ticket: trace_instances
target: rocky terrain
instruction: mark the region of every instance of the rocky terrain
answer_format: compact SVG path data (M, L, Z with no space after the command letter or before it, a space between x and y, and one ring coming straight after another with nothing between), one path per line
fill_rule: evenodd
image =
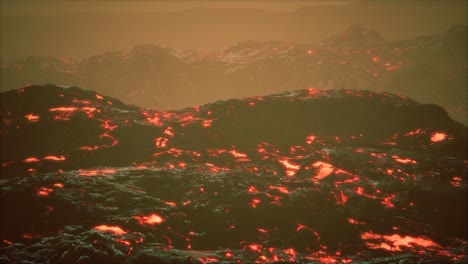
M175 111L155 111L126 104L105 94L73 87L34 85L1 93L1 165L0 196L2 216L0 231L0 263L413 263L466 263L468 259L466 144L466 127L452 120L442 106L422 104L403 96L372 91L306 89L269 95L219 101ZM138 48L127 59L116 53L102 61L103 66L112 64L106 59L113 58L116 68L138 62L139 58L150 66L151 56L167 59L166 67L185 61L185 66L220 64L231 70L222 76L236 75L263 61L261 49L251 60L245 46L224 51L225 56L208 61L193 54L174 53L152 47L149 54L138 58ZM364 52L348 56L361 56L379 74L400 71L386 69L399 64L376 52ZM75 65L47 59L46 69L70 69L84 74L86 64ZM318 64L325 52L305 49L298 53L305 58L303 63ZM286 61L289 53L297 49L286 46L278 52L278 58ZM244 68L231 68L242 65L241 61L250 61ZM273 45L246 43L247 47ZM167 93L159 92L161 98L174 91L168 88ZM57 76L70 74L56 70Z

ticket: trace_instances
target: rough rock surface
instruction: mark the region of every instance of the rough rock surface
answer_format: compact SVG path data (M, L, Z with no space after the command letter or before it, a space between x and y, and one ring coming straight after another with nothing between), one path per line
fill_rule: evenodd
M28 87L1 93L1 142L2 146L0 187L2 219L0 238L0 263L350 263L465 263L468 255L466 149L466 127L450 119L442 107L418 103L405 97L368 91L308 89L266 96L227 100L176 111L160 112L127 105L115 99L81 88L48 85Z

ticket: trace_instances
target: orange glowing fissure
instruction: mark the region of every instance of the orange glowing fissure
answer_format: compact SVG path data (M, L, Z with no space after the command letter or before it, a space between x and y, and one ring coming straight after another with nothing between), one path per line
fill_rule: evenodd
M31 113L31 114L26 115L25 118L30 122L34 122L38 121L40 117Z
M406 136L412 136L420 134L422 134L426 133L426 131L421 129L416 129L418 130L408 132L403 135Z
M69 106L65 106L61 107L50 108L48 112L56 112L60 113L58 115L54 117L54 120L63 120L67 121L70 120L70 116L76 111L81 111L86 113L88 117L92 117L94 116L94 112L100 112L100 110L94 107L82 107ZM81 102L80 100L80 103L86 102L88 101L86 101Z
M455 187L460 187L462 179L461 177L457 176L453 176L451 181L450 182L451 185Z
M89 112L93 112L97 110L95 107L80 107L82 108L74 107L59 107L55 108L52 108L48 110L51 112L71 112L80 110L82 111Z
M441 247L432 240L420 237L405 236L403 237L398 234L388 235L382 235L365 232L361 234L361 239L366 240L379 240L380 243L375 243L367 242L368 247L374 249L379 249L377 248L384 249L390 251L402 251L402 247L406 247L411 249L415 249L415 247L425 248L427 250L435 249L439 249ZM383 240L386 242L381 242Z
M58 156L60 157L50 155L48 156L47 156L43 158L44 160L59 161L64 161L66 158L63 156Z
M65 156L57 156L49 155L42 158L42 160L58 161L62 161L66 160ZM31 157L23 160L23 162L28 163L39 162L40 160L40 159L35 157Z
M162 217L154 213L147 216L134 216L133 218L137 219L140 225L153 225L162 223L164 220Z
M349 197L345 195L341 189L340 192L340 196L337 196L333 191L332 193L334 196L337 202L337 204L339 204L344 205L346 202L348 198Z
M278 160L285 168L286 175L289 177L293 177L301 167L300 165L292 163L287 159L285 158L281 158L283 159L278 159Z
M246 154L238 152L236 150L233 150L229 151L230 155L231 153L233 157L238 158L246 158L247 156Z
M435 143L438 142L445 140L448 136L446 133L440 132L436 132L431 135L431 142Z
M328 176L334 172L334 167L330 164L323 162L320 161L316 162L312 165L313 167L318 169L318 172L316 176L314 176L314 179L319 180L320 180Z
M402 158L395 155L393 155L392 158L396 161L403 164L416 164L418 163L414 160L407 158Z
M125 231L121 228L117 226L100 225L93 228L99 231L111 233L118 235L123 235L127 233L126 231Z
M37 158L35 157L29 157L31 158L27 158L23 160L25 163L37 162L41 161Z
M254 198L254 200L253 198L250 204L252 208L256 208L257 206L261 201L262 200L258 199Z
M51 192L55 191L53 189L49 188L40 188L40 189L37 193L38 196L48 196Z
M78 170L78 175L81 176L97 176L109 174L113 174L117 173L117 170L115 169L103 169L99 170Z
M356 220L352 218L348 218L348 222L351 224L358 225L362 225L366 224L365 222L361 222Z

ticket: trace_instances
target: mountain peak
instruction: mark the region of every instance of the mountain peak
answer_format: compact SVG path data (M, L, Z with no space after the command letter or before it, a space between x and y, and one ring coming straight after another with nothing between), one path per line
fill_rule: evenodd
M325 40L321 42L321 44L337 46L348 47L370 47L382 44L385 41L377 31L363 27L362 25L357 24L349 26L344 32L339 35Z

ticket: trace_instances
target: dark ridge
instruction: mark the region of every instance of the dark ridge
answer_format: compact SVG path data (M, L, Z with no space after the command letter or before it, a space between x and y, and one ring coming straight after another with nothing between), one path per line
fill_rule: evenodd
M466 128L449 117L442 107L429 104L420 104L404 97L363 91L341 90L304 90L260 97L226 100L178 111L162 112L142 109L127 105L118 100L75 87L64 88L52 85L40 86L30 86L6 92L1 94L2 110L2 163L55 153L66 154L71 157L65 163L68 169L94 165L122 166L149 158L153 152L155 138L164 137L164 130L171 127L176 135L170 142L168 147L202 150L210 148L249 147L265 142L275 145L282 149L303 143L306 137L311 134L321 137L357 137L359 143L378 144L398 135L419 129L429 132L443 132L454 138L442 146L414 146L401 143L400 148L437 152L441 154L465 156ZM79 148L95 148L95 151L84 151ZM105 127L113 125L117 128L110 130ZM38 116L29 121L28 115Z

